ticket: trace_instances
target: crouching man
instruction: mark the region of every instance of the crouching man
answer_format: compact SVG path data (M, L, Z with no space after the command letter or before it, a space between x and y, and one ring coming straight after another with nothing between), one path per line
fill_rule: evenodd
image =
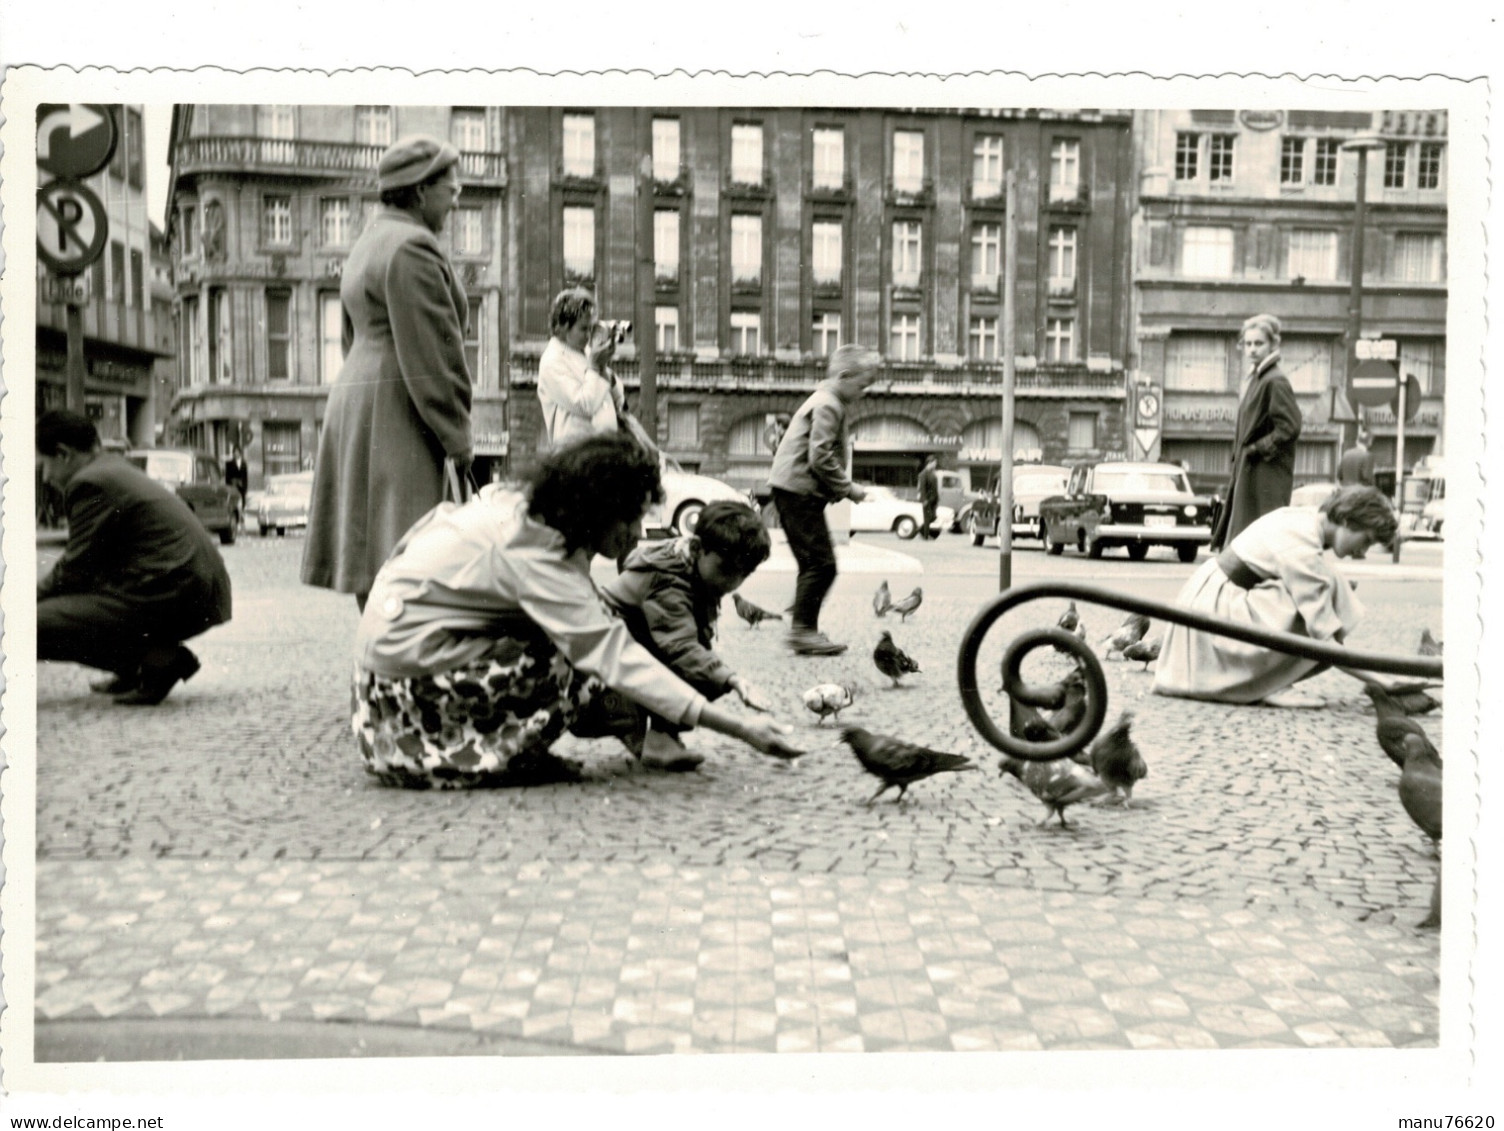
M111 673L112 678L90 685L125 705L154 706L199 669L199 660L181 643L231 618L231 585L223 560L207 532L185 502L124 459L101 450L97 429L89 419L72 411L52 410L38 418L35 450L45 478L64 493L69 537L63 556L38 586L38 659L75 662Z

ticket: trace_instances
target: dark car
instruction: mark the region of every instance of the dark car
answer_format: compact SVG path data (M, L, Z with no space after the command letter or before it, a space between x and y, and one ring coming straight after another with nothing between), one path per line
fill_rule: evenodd
M1070 473L1068 468L1055 465L1020 463L1012 467L1012 516L1011 527L1014 537L1042 537L1038 505L1045 498L1060 493L1065 487ZM985 537L999 534L997 479L995 473L986 490L973 502L963 518L964 527L974 546L983 546Z
M1193 493L1184 470L1175 464L1104 462L1078 465L1072 471L1064 494L1045 499L1039 509L1048 552L1059 555L1069 543L1092 558L1099 558L1108 547L1123 546L1132 560L1143 560L1153 545L1173 546L1182 562L1194 561L1201 547L1211 540L1213 499Z
M206 529L217 534L224 545L234 544L241 521L241 500L238 490L224 480L223 468L216 458L204 452L181 448L134 449L126 453L126 458L153 479L173 489L194 512Z

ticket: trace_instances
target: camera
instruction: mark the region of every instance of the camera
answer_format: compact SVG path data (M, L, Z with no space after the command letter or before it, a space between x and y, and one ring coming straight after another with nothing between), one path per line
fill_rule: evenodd
M632 334L633 324L631 320L603 320L598 323L600 331L604 336L612 340L620 346Z

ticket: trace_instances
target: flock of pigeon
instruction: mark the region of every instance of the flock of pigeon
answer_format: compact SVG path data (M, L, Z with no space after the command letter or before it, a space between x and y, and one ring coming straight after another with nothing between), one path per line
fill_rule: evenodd
M1131 735L1132 712L1127 710L1086 749L1073 756L1044 763L1004 755L999 762L1000 773L1016 778L1046 809L1038 825L1045 826L1053 816L1065 828L1067 807L1098 799L1127 808L1136 783L1148 775L1147 763ZM1369 681L1364 688L1376 708L1379 745L1401 770L1397 793L1406 813L1439 846L1441 834L1442 767L1439 752L1414 717L1440 706L1421 684L1386 686ZM896 787L895 802L902 802L910 786L938 774L980 769L970 758L848 725L839 732L865 771L880 781L880 788L865 802L870 807L882 794ZM1049 741L1073 730L1086 707L1085 679L1078 661L1062 682L1063 705L1047 714L1014 700L1010 725L1015 734L1033 742ZM1106 659L1140 663L1143 672L1160 657L1161 640L1146 640L1151 623L1147 615L1131 614L1098 645ZM860 688L856 681L817 684L803 694L803 703L822 725L854 704ZM885 629L872 654L873 665L898 688L903 677L922 670ZM895 603L885 579L874 594L873 609L879 618L896 611L902 624L921 607L924 595L920 586ZM751 627L783 617L732 594L737 613ZM1057 621L1057 627L1086 642L1088 632L1073 600ZM1439 867L1430 912L1418 927L1437 927L1440 923L1440 872ZM1428 630L1423 630L1418 654L1439 657L1443 648Z

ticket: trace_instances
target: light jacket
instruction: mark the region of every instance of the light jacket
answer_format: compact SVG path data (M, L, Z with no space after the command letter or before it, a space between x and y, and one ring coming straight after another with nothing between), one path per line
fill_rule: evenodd
M817 496L833 502L849 496L852 484L846 470L849 448L846 420L847 404L837 392L838 379L828 378L820 384L795 413L775 453L769 480L771 486L796 494Z
M600 433L616 432L618 428L617 410L621 404L622 394L611 379L590 367L588 358L556 337L551 337L540 359L538 375L538 393L550 447L559 447L571 441Z

